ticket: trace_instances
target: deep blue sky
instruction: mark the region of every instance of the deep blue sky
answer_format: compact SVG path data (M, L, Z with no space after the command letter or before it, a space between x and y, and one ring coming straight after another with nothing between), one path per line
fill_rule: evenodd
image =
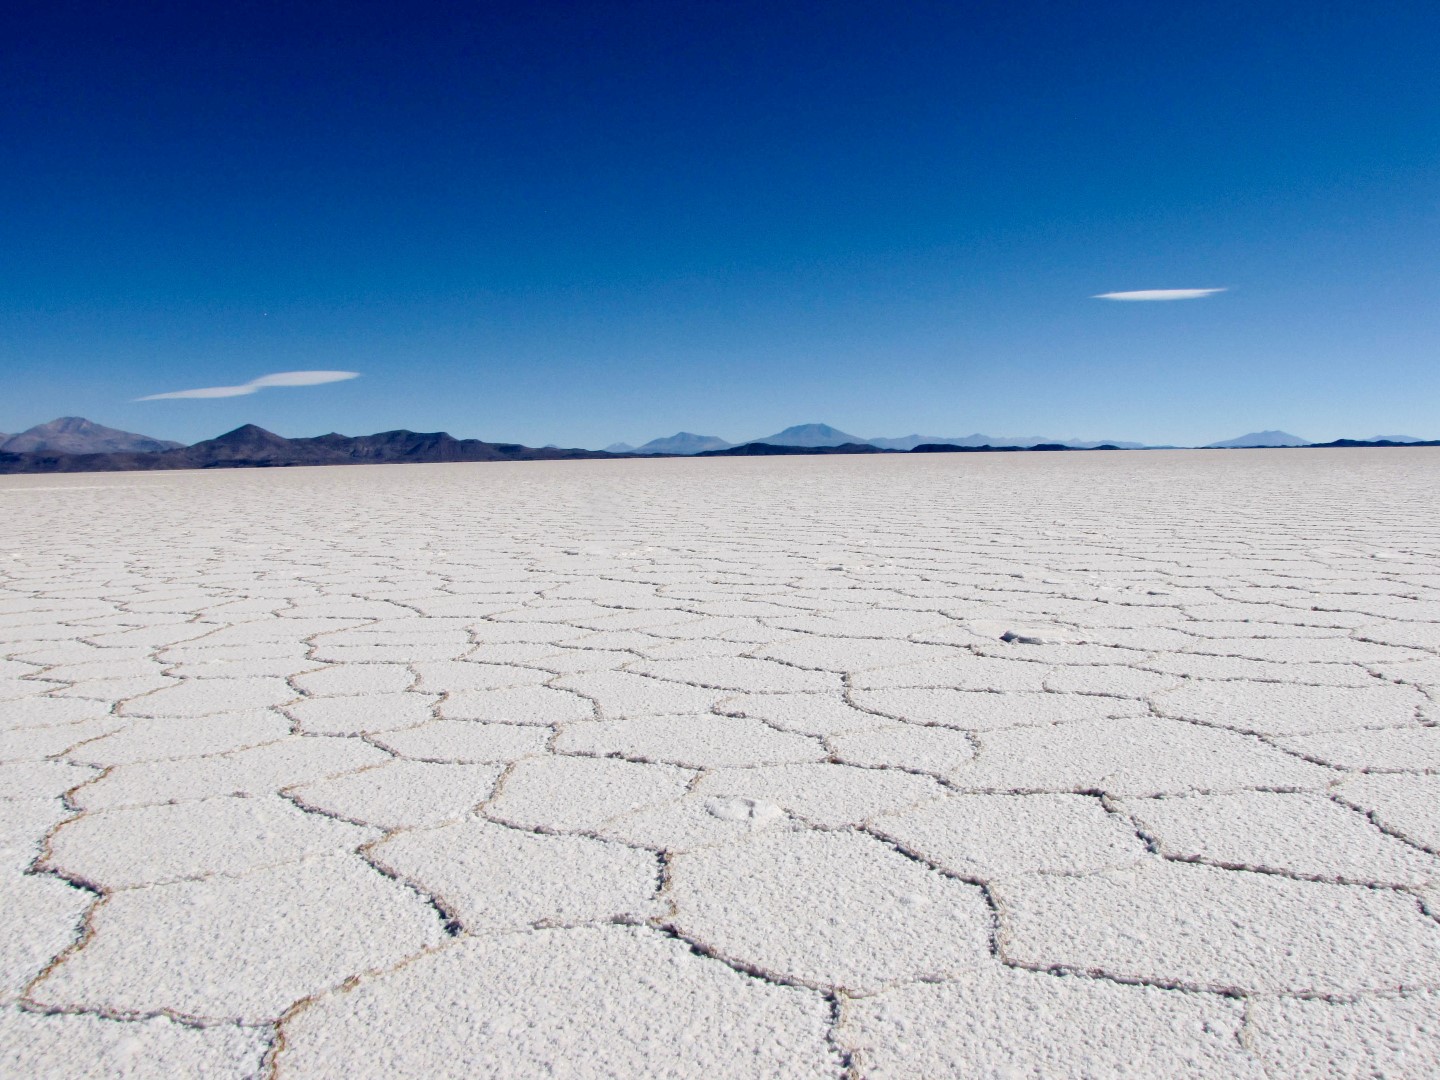
M249 421L291 435L411 428L539 444L596 445L691 430L737 440L820 419L862 436L984 432L1196 443L1275 426L1311 438L1440 432L1440 4L1179 4L731 3L547 3L415 9L403 4L29 5L9 9L0 53L0 432L70 414L189 442ZM242 382L272 372L328 368L361 371L359 380L216 400L131 401L145 394ZM1203 300L1124 304L1090 298L1110 290L1223 286L1231 290Z

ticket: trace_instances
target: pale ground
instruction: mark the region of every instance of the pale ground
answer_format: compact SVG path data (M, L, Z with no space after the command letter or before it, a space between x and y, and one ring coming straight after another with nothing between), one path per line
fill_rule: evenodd
M1440 451L1413 449L526 463L0 479L0 1075L11 1076L1229 1077L1436 1076L1440 1067Z

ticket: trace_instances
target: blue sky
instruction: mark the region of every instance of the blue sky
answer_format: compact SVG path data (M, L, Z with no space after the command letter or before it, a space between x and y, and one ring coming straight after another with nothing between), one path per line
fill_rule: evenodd
M349 4L187 6L45 5L15 15L0 46L0 432L67 414L187 442L251 421L289 436L405 427L499 440L596 446L689 430L738 440L818 420L863 436L984 432L1196 443L1274 427L1312 438L1440 433L1440 84L1434 77L1440 10L1435 4L998 4L988 13L952 3L558 3L459 7ZM311 368L360 372L355 380L210 399L133 399ZM1129 303L1092 299L1109 290L1225 287L1206 299Z

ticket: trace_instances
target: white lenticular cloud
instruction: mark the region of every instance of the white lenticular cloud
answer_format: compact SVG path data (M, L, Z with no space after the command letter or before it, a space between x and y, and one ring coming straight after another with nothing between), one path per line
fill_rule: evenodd
M1113 292L1098 294L1091 298L1124 301L1170 301L1202 298L1229 290L1225 287L1215 288L1181 289L1159 289Z
M358 372L326 370L281 372L265 375L240 385L200 388L149 395L135 399L139 401L182 399L228 398L253 394L264 388L309 386L348 380L359 376Z
M138 401L195 398L223 398L247 395L255 392L259 388L249 384L235 386L226 386L194 389L150 395L134 399Z
M287 387L315 385L348 380L358 377L359 373L343 371L318 370L283 372L262 376L251 381L250 385L258 388L265 387Z

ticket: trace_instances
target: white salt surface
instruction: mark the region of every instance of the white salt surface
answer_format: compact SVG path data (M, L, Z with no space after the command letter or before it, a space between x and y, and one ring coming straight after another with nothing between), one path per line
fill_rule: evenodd
M125 476L0 477L12 510L1 521L0 646L0 1076L465 1077L1436 1076L1440 1057L1440 452L1419 449L576 462L166 474L163 485Z

